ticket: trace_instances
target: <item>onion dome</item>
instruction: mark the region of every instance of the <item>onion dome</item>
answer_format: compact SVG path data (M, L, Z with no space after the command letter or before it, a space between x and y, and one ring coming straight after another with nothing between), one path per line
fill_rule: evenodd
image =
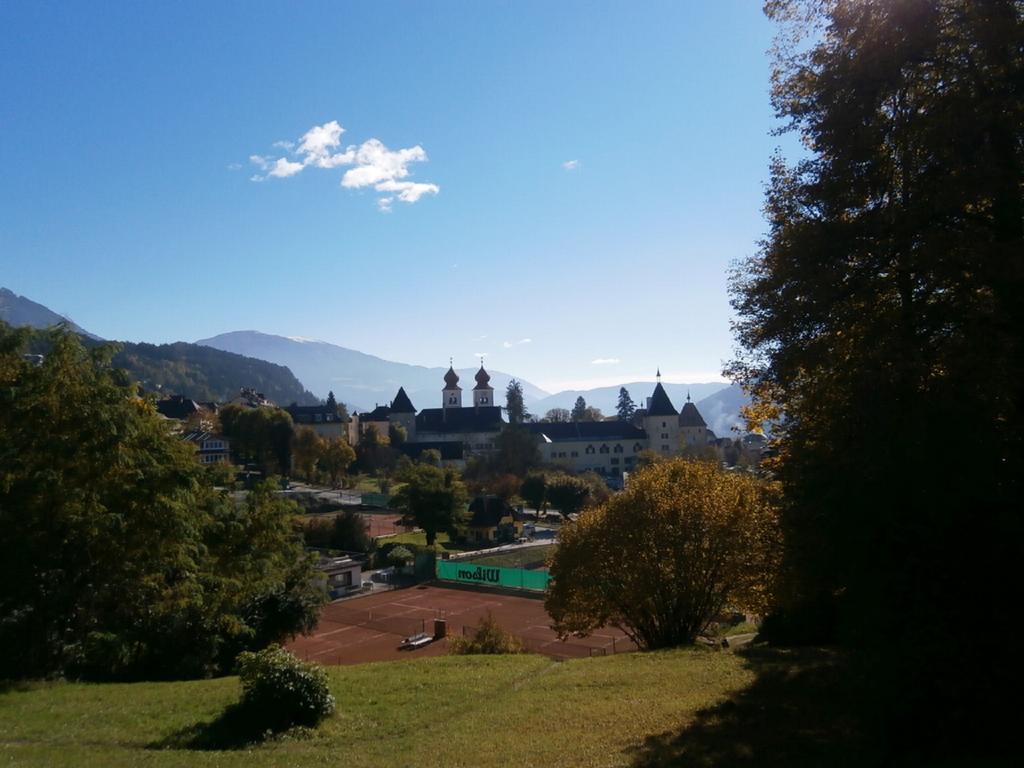
M450 366L444 377L446 389L454 389L458 388L459 377L451 366Z
M482 365L475 376L476 386L474 389L480 390L481 389L493 389L489 384L490 378L491 378Z

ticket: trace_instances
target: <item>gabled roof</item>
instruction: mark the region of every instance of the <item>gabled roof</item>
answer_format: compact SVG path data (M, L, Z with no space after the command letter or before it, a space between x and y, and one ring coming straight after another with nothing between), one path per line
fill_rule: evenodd
M372 421L376 422L387 421L392 409L387 406L377 406L372 412L361 414L360 419L363 421Z
M292 417L293 421L301 424L316 423L316 417L321 416L320 422L336 422L340 421L338 414L336 409L324 404L308 406L300 406L294 403L285 409Z
M170 419L185 420L191 415L198 412L200 408L194 401L181 395L172 395L170 397L157 401L156 406L158 413Z
M706 427L706 424L693 402L687 401L683 407L679 417L679 423L681 427Z
M665 390L659 380L650 399L650 403L647 412L647 416L674 416L678 414L671 402Z
M478 496L469 504L469 510L471 517L468 523L469 527L491 528L496 527L504 516L511 516L513 520L522 521L522 515L514 508L505 501L496 496Z
M391 404L391 413L415 413L415 409L404 389L405 388L401 386Z
M583 422L534 423L525 425L530 432L537 435L542 435L552 442L563 442L597 440L638 440L647 438L646 432L629 422L616 420L615 421Z
M416 428L418 432L459 433L486 432L497 432L506 425L499 406L481 406L479 407L449 408L434 408L421 410L416 417Z

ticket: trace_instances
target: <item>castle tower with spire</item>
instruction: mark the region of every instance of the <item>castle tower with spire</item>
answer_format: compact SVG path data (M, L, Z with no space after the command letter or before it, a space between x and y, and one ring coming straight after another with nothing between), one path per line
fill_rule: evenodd
M444 377L445 385L443 392L442 409L462 408L462 389L458 386L459 378L453 368L452 362L450 359L450 366Z
M400 387L396 396L392 402L390 407L389 420L405 429L408 441L415 441L416 427L416 410L404 389L404 387Z
M664 455L671 455L677 453L680 448L680 423L679 416L661 382L660 367L657 373L657 382L654 390L647 402L647 408L643 420L643 425L648 437L649 448L659 454Z
M683 448L692 447L708 445L708 434L707 425L693 402L688 391L686 401L680 413L679 423Z
M493 387L489 384L490 378L484 367L482 359L480 368L475 377L476 385L473 391L473 402L475 409L484 406L493 406Z

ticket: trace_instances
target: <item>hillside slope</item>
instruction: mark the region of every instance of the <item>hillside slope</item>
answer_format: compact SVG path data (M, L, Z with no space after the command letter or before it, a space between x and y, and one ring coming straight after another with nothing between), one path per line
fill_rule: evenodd
M236 396L241 387L249 387L263 393L272 401L283 406L296 402L300 404L314 404L320 401L304 388L302 384L287 367L257 359L194 344L182 342L160 345L119 342L121 349L114 357L113 364L124 369L148 391L155 391L167 394L182 394L194 400L224 402Z
M0 287L0 320L5 322L14 327L30 327L38 329L45 329L63 323L67 325L70 330L93 339L100 338L86 331L69 319L53 311L41 304L19 295L4 287Z
M631 654L558 663L541 656L497 657L447 657L329 669L339 711L308 738L280 740L242 751L203 752L181 748L201 723L213 721L239 694L236 678L189 682L91 685L56 683L0 692L0 754L5 764L36 765L267 766L343 765L347 768L386 766L627 766L648 735L660 734L692 719L696 712L748 684L754 676L734 654L692 650L644 654Z

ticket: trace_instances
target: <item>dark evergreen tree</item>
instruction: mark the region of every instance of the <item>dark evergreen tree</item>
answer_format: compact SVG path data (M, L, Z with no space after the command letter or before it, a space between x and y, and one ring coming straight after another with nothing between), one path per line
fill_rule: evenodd
M525 408L522 385L518 380L512 379L507 386L506 391L506 404L509 421L512 424L520 424L528 420L530 416Z
M626 388L622 387L619 392L617 407L617 413L619 420L628 421L635 415L636 408L635 404Z
M572 409L570 415L571 421L576 422L587 420L587 405L584 398L582 396L578 396Z
M1021 3L1008 0L769 0L768 14L785 25L778 39L773 89L775 109L810 152L790 165L775 158L767 198L769 232L758 253L739 270L734 286L739 340L747 352L732 371L756 393L755 417L775 417L779 456L773 467L786 495L787 574L768 628L775 637L816 641L837 637L856 649L890 735L933 746L957 737L976 745L1016 732L992 701L1018 689L1020 665L1011 646L992 643L976 622L1019 602L1017 565L1024 559L1022 517L1018 512L1024 481L1024 14Z

